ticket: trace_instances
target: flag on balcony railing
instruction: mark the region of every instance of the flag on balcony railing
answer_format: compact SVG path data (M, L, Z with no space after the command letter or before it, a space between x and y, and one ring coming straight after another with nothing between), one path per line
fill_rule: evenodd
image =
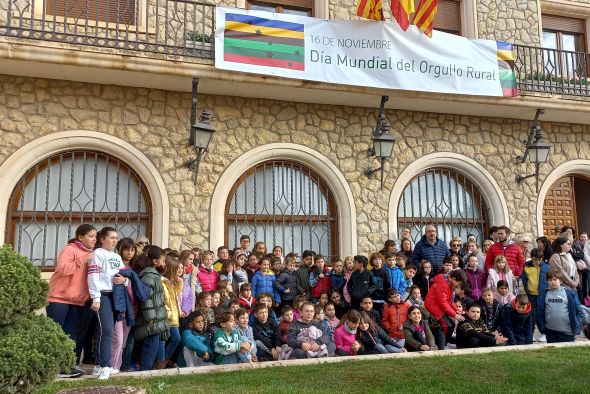
M410 24L410 14L414 12L414 0L391 0L391 12L393 17L398 23L402 29L402 30L406 31Z
M497 41L497 54L499 73L499 78L502 89L503 96L508 97L514 97L518 95L518 92L516 84L516 76L514 70L515 64L514 48L511 43Z
M357 15L364 18L377 21L380 21L384 20L382 2L382 0L357 0L356 11Z
M432 37L433 24L435 16L438 10L438 0L420 0L413 18L413 23L425 34L429 37Z

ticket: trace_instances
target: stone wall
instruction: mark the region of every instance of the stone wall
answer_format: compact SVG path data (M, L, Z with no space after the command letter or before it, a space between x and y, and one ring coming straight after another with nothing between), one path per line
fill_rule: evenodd
M415 159L432 152L451 151L467 156L484 166L497 181L507 201L513 229L536 233L534 181L530 180L521 188L513 181L518 173L533 169L512 164L515 156L522 153L522 143L530 126L528 121L484 118L403 111L388 111L387 116L392 125L392 132L398 141L391 161L385 165L387 176L383 192L379 187L379 179L367 179L363 173L366 168L378 164L374 158L367 158L366 152L375 120L375 111L370 109L219 96L199 96L199 107L212 109L217 130L202 164L197 187L193 184L192 175L183 165L193 155L187 146L190 94L138 88L131 88L5 76L0 76L0 163L20 147L40 136L60 131L82 129L108 133L131 143L151 159L164 180L170 199L170 246L177 248L183 246L207 246L208 236L210 196L221 174L228 165L253 147L274 142L288 142L307 146L323 154L339 168L350 185L357 209L358 250L364 252L380 247L387 236L387 210L390 193L396 178ZM554 166L575 158L590 158L590 127L564 124L542 124L554 147L549 163L542 167L542 174L547 174Z
M478 19L477 23L478 27L479 38L483 39L498 40L503 40L518 44L538 46L540 42L538 12L538 5L537 1L522 0L479 0L476 7Z

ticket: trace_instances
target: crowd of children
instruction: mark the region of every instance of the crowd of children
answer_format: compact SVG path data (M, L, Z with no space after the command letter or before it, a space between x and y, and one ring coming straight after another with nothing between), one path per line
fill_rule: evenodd
M382 354L502 345L532 344L535 326L542 335L537 340L550 342L573 341L588 316L574 289L564 284L564 271L568 274L568 284L573 280L566 265L560 269L552 268L543 249L534 248L517 279L504 254L496 255L488 271L474 242L469 242L464 256L450 252L436 273L430 260L412 261L412 242L407 238L402 239L403 250L397 252L395 241L388 241L383 250L366 257L361 255L328 261L325 256L304 250L299 263L294 252L284 256L280 246L267 253L265 243L259 242L249 251L250 237L242 236L239 247L231 251L223 245L216 253L199 249L176 251L123 238L119 240L116 229L107 227L98 232L87 224L78 227L76 235L59 255L55 273L51 279L47 312L76 343L77 367L63 376L81 376L82 352L86 360L94 355L95 373L102 380L123 371L173 367L193 367L216 364L249 363L297 358ZM525 291L520 292L519 278Z

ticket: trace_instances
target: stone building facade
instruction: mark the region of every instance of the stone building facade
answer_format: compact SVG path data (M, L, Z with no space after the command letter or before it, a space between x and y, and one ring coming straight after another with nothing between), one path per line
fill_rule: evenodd
M269 160L293 161L312 169L334 196L336 225L330 230L335 254L348 255L379 250L386 239L396 238L402 222L399 218L401 198L409 184L425 171L435 168L448 169L466 179L458 183L478 193L486 226L508 224L514 231L535 235L543 233L544 201L558 180L568 176L590 180L590 91L577 95L522 91L517 99L502 99L388 91L392 99L385 113L396 141L391 159L385 163L383 190L378 177L365 177L365 169L379 165L374 157L368 157L381 90L375 89L317 84L215 70L210 59L140 53L31 40L0 34L0 239L15 242L19 212L17 203L19 182L31 182L24 174L41 161L70 150L100 151L124 162L142 181L150 201L145 213L152 242L177 249L198 247L214 249L228 241L227 207L239 179L252 167ZM545 1L485 1L461 3L461 10L472 10L474 18L461 14L461 24L474 37L506 40L530 46L542 46L541 9L577 9L590 19L590 5L572 1L544 5ZM198 109L210 108L216 132L202 161L196 184L185 163L195 155L188 145L191 100L190 80L199 77ZM522 154L536 108L546 108L541 125L545 137L552 145L549 161L540 167L541 189L537 193L533 179L518 185L516 175L534 172L531 164L516 164L515 157ZM323 9L329 19L355 19L353 1L327 1L314 6ZM577 221L584 222L586 214L582 214L584 200L579 202ZM47 198L48 189L36 191L40 199Z

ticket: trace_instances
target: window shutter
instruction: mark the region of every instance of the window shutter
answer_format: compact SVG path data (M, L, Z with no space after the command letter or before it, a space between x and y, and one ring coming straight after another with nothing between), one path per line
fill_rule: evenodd
M570 18L561 16L542 14L542 25L543 29L582 34L586 33L585 32L585 21L582 19Z
M88 0L84 1L64 0L46 0L46 14L70 18L78 18L84 20L124 24L135 24L136 8L135 0Z
M461 23L460 6L460 2L453 0L439 0L438 11L435 17L434 22L434 29L440 30L444 30L448 32L453 32L457 34L461 34Z
M306 9L313 9L313 0L276 0L278 1L270 0L266 0L258 1L254 0L249 3L272 6L277 6L292 7Z

